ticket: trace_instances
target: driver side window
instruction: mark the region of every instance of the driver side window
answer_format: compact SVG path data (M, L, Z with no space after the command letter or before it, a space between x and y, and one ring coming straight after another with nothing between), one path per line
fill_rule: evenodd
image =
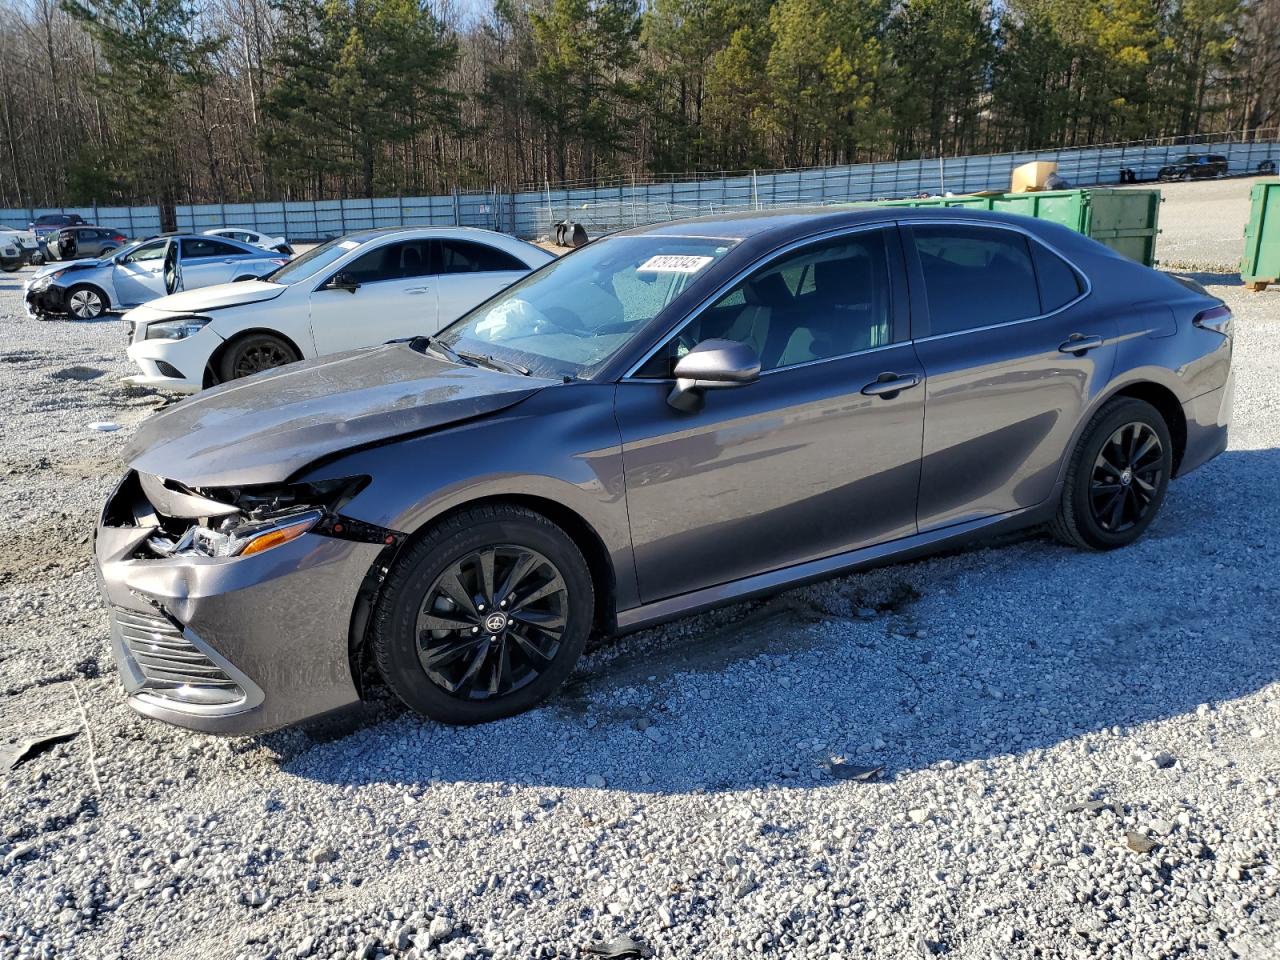
M761 359L762 372L842 356L890 344L891 340L890 282L884 230L871 230L816 243L763 265L690 320L673 338L634 374L641 379L669 379L679 359L704 339L726 339L749 345Z
M136 249L124 258L124 262L142 262L156 260L163 258L168 241L161 241L156 243L146 244Z

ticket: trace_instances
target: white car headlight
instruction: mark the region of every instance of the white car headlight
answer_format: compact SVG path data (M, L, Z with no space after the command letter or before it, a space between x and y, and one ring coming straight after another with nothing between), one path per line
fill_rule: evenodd
M196 316L188 316L173 320L150 324L146 327L145 339L163 339L178 340L187 338L196 334L211 322L211 318Z

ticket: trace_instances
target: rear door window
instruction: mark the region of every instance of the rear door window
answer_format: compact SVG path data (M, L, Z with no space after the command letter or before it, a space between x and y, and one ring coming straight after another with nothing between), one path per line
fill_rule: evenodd
M930 318L929 335L949 334L1037 316L1041 314L1040 297L1027 238L1017 231L968 225L914 225L909 231L922 271Z
M204 258L242 256L246 253L239 248L212 237L202 237L200 238L187 238L182 240L182 257L187 260Z
M512 255L486 244L468 241L447 239L439 241L440 259L439 272L443 274L481 272L519 271L524 272L529 270L528 265Z

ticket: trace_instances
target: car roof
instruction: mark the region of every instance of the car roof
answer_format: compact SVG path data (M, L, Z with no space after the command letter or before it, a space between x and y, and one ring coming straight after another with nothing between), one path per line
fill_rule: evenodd
M1037 221L1029 217L961 207L926 206L918 207L852 204L785 208L681 219L621 231L613 236L661 236L718 239L737 241L769 237L783 241L821 232L868 223L918 219L982 220L1033 229Z
M459 239L489 237L503 237L509 240L519 240L509 234L483 228L463 226L439 226L424 225L375 228L355 231L333 238L362 243L375 239L396 235L402 235L407 237L425 235Z

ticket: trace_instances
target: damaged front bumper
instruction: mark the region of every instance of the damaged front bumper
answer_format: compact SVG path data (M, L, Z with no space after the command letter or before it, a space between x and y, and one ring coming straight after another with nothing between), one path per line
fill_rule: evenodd
M67 289L56 284L34 288L31 280L24 283L23 304L27 316L33 319L51 315L62 315L67 313Z
M346 525L332 521L253 555L201 556L188 551L163 557L148 541L165 541L175 522L202 522L174 517L201 511L201 498L166 488L156 477L145 488L137 473L128 474L103 511L94 541L100 587L110 610L112 647L130 706L147 716L208 733L239 735L258 733L346 707L360 699L352 673L349 640L352 617L363 582L390 544L377 541L380 531L360 530L360 539L344 539L333 531L347 532Z

